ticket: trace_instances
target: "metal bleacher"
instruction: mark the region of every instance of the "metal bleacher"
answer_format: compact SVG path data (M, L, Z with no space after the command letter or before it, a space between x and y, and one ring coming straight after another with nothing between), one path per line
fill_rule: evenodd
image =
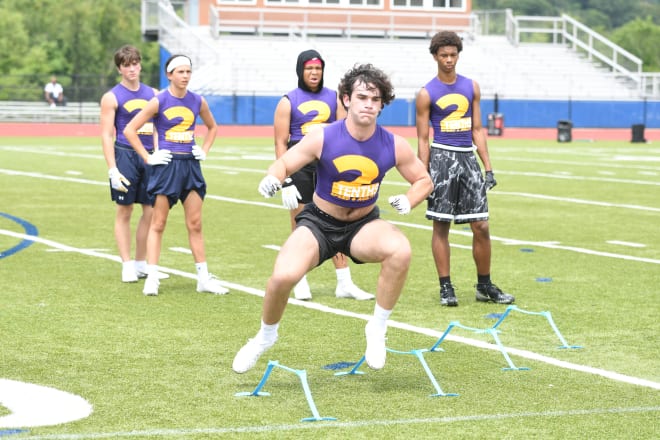
M65 106L50 107L47 103L43 102L17 101L0 101L0 122L22 122L55 123L98 123L100 119L100 106L98 102L70 102Z
M295 65L298 52L312 48L318 50L326 60L325 85L335 88L341 75L355 63L372 63L389 74L395 86L397 96L401 98L413 98L417 90L436 73L436 65L428 51L429 41L424 39L396 40L373 38L350 39L313 37L302 40L271 36L224 36L218 40L209 39L209 44L215 47L218 63L203 65L196 69L190 87L204 94L217 95L245 94L278 95L296 86ZM609 72L603 70L564 46L547 44L529 44L511 45L504 36L478 36L465 40L458 66L459 73L477 80L485 97L497 95L511 99L567 99L624 99L636 97L636 91Z
M318 50L326 59L325 86L335 87L343 73L355 63L370 62L391 75L397 97L412 100L417 90L435 74L437 66L428 51L429 35L422 38L378 38L366 35L331 36L293 29L283 33L253 32L249 34L234 32L219 25L203 26L189 26L168 9L160 7L158 17L158 40L170 53L185 53L191 56L195 69L190 85L191 89L206 95L245 95L278 96L296 86L295 65L297 54L311 48ZM518 38L527 28L517 26L516 39L509 35L485 35L476 25L463 32L464 46L458 66L459 73L477 80L485 98L497 95L506 99L583 99L602 100L639 98L641 87L630 80L639 77L635 66L622 73L620 66L607 59L605 63L595 63L594 58L599 53L574 50L577 43L527 43ZM578 25L567 17L550 19L554 27L557 19ZM509 22L524 23L511 16Z

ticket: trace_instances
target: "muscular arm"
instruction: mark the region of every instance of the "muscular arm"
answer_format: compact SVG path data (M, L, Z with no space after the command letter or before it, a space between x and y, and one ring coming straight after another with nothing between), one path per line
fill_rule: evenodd
M433 185L430 176L419 158L415 156L411 146L402 136L395 136L396 167L399 172L411 185L406 194L412 209L426 199L433 190Z
M431 104L429 94L423 87L418 93L416 99L416 128L418 143L418 150L417 154L426 171L429 169L430 152L430 147L429 136L430 126L429 122L430 118L430 106Z
M287 150L287 146L290 135L290 127L291 103L287 97L282 97L277 106L274 115L274 132L275 156L278 160Z
M159 103L157 98L152 98L143 109L138 112L132 120L128 123L123 132L125 136L133 148L144 161L146 163L149 157L149 154L143 145L138 135L138 129L157 114L159 107Z
M114 146L115 130L114 123L117 106L116 96L110 92L106 92L101 99L101 107L100 122L102 149L108 169L115 168L116 166L114 150Z
M212 113L206 100L202 97L201 105L199 115L205 125L207 129L207 133L204 139L203 144L201 148L206 153L208 153L216 137L217 133L217 125Z
M477 82L473 80L474 95L472 105L472 139L477 149L477 153L484 167L485 171L492 171L487 144L487 139L482 125L482 121L480 105L480 88Z
M288 176L302 168L305 165L320 157L323 144L323 138L324 130L314 130L308 134L298 143L287 151L269 166L267 173L276 177L281 182Z

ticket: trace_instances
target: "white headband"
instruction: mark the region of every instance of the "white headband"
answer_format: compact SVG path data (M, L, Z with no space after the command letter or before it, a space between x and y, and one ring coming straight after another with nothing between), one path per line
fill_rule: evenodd
M189 58L185 56L175 56L177 57L173 58L167 66L167 72L170 73L174 71L177 67L184 66L190 66L191 68L191 62Z

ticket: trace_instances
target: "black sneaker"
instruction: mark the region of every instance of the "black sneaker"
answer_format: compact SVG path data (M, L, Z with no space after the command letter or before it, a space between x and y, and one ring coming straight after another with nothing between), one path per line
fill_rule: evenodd
M441 284L440 293L440 305L445 306L453 307L458 306L458 301L455 295L454 287L451 283Z
M488 284L479 284L475 285L476 289L476 300L483 302L489 302L491 301L498 304L510 304L515 301L515 297L509 294L502 292L493 282Z

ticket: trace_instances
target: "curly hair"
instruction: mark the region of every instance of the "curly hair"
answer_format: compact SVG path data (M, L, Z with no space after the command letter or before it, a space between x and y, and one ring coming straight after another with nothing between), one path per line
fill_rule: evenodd
M380 92L381 101L384 107L393 101L395 97L392 84L388 76L381 70L370 64L356 64L353 68L348 71L340 81L338 88L339 95L342 96L346 95L351 96L355 86L360 83L364 84L371 90L377 88Z
M440 47L449 46L455 46L460 54L463 47L462 43L462 39L456 33L452 31L442 31L437 33L432 37L430 45L429 50L432 55L435 55Z

